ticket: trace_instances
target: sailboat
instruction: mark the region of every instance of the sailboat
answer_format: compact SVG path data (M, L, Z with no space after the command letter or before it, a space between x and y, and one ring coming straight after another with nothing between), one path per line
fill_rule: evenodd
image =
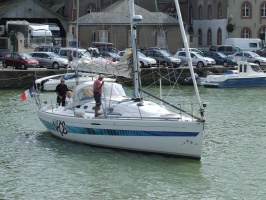
M157 101L145 100L141 94L150 94L141 88L140 79L140 72L137 60L136 39L136 32L135 28L142 19L142 15L135 15L134 8L134 0L129 0L132 40L132 50L127 50L126 55L128 65L133 67L134 92L133 96L127 97L126 93L122 85L114 82L105 82L103 90L103 104L100 109L101 113L98 117L94 117L94 110L95 102L93 96L93 83L89 82L77 85L73 92L73 101L65 107L52 104L44 104L36 94L36 101L39 107L37 114L40 120L49 131L53 135L61 139L75 142L104 147L151 153L186 157L200 159L202 150L204 124L205 120L203 118L204 108L201 102L198 92L195 78L193 79L194 87L199 107L197 116L181 108L156 97L151 94ZM175 1L180 23L181 30L187 55L190 56L188 46L180 12L178 1ZM193 77L193 71L192 64L190 61L189 65ZM163 103L157 103L159 99Z

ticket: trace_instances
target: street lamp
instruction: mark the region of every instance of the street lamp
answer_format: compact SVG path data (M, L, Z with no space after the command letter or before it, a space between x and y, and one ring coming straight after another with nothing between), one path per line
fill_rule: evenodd
M265 45L266 40L266 36L265 29L262 28L260 32L261 36L260 34L262 41L263 39ZM264 40L263 38L264 36Z
M12 30L9 34L9 38L11 42L11 45L13 45L13 52L15 52L16 47L15 49L16 45L16 36L14 31Z

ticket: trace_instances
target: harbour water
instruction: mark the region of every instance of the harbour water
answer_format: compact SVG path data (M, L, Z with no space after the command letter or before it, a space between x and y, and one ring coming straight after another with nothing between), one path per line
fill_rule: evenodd
M37 108L33 99L22 102L19 97L22 92L21 90L0 90L0 112L1 116L0 127L0 199L62 199L66 200L80 199L120 200L131 199L171 199L227 199L265 199L266 193L265 187L266 179L266 124L266 88L230 89L216 89L199 87L202 100L208 103L205 114L206 121L202 157L200 161L188 159L138 153L94 147L63 141L53 137L47 132L37 117L35 112ZM181 87L180 93L184 95L193 95L193 87ZM55 99L55 93L49 93L50 99Z

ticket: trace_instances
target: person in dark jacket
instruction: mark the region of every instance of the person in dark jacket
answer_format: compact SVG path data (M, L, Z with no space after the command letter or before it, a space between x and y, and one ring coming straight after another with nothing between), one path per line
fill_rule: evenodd
M61 83L57 85L56 89L57 97L57 102L60 106L62 103L63 108L65 105L65 101L68 91L74 91L71 89L69 89L65 83L65 80L63 79L61 79Z

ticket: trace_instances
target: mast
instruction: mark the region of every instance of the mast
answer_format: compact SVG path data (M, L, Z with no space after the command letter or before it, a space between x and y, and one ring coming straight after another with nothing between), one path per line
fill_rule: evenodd
M190 53L188 44L187 39L184 28L182 17L178 0L175 0L176 9L178 17L179 24L183 41L186 53L186 55L188 59L188 64L191 74L191 75L193 82L194 89L200 106L200 109L202 113L201 115L203 116L203 106L200 98L198 89L197 85L193 68L192 63L192 61Z
M79 41L79 0L77 0L77 22L76 27L77 25L76 32L76 36L77 40L76 47L76 58L77 60L76 59L77 63L76 61L77 64L79 59L78 55ZM80 84L79 83L79 78L77 70L77 66L74 66L75 70L75 73L77 77L76 78L76 85ZM74 56L74 51L73 53L73 58ZM73 66L73 63L72 64Z
M135 100L140 100L140 93L139 74L137 62L137 56L136 39L136 24L142 20L142 16L138 15L135 15L134 4L134 0L129 0L130 2L129 6L130 8L130 16L131 34L132 49L133 57L133 65L134 77L133 75L134 81L133 79L134 85L134 96Z

